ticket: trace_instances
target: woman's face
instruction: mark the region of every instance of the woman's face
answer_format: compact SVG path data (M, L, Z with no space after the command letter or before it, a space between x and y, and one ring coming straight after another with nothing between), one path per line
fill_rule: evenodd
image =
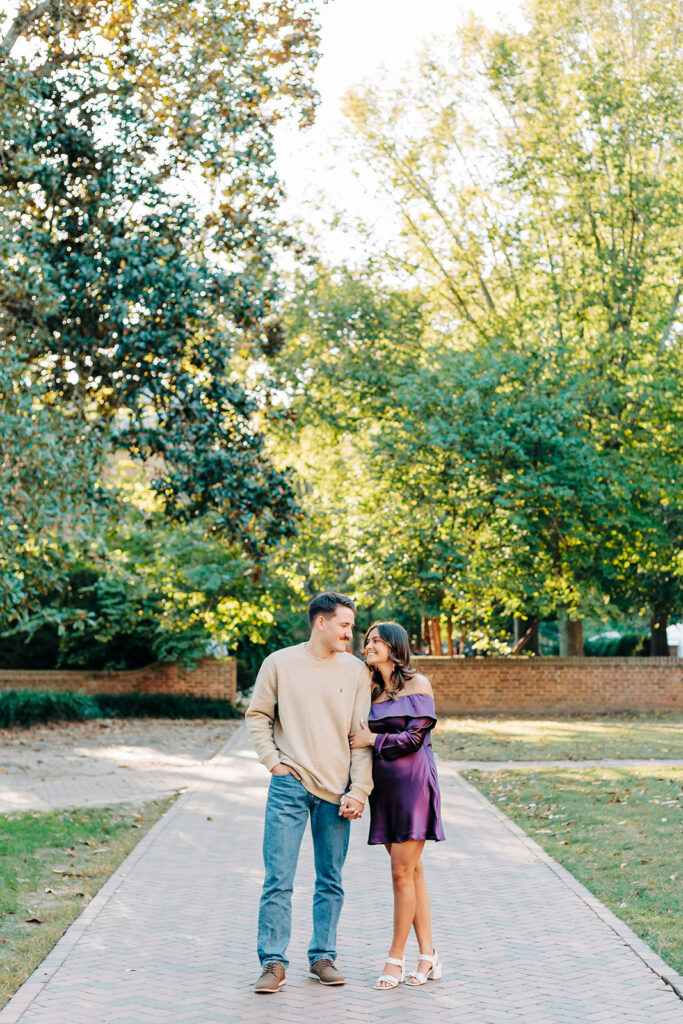
M367 665L377 666L382 663L390 661L390 648L388 644L381 639L378 628L373 628L366 638L363 653Z

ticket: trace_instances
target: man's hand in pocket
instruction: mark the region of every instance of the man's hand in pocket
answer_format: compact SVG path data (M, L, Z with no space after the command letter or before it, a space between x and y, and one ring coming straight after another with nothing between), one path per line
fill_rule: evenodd
M271 770L271 774L274 775L281 776L289 774L293 775L298 781L302 782L300 775L291 767L280 762L278 762Z

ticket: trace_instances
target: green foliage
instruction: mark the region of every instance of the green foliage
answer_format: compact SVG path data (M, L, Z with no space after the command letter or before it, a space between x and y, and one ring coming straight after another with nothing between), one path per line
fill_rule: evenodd
M642 634L628 633L614 637L598 637L594 639L584 639L585 655L593 657L627 657L631 656L642 657L649 655L650 638Z
M285 317L287 343L272 364L276 393L286 398L269 409L269 427L278 459L296 469L297 496L304 513L298 532L278 562L278 570L299 596L302 612L308 599L323 588L352 592L360 601L359 627L380 613L414 612L414 581L409 592L390 593L361 584L361 566L388 556L392 545L372 532L379 517L379 495L368 454L385 408L404 401L395 383L419 360L423 319L420 294L387 290L379 277L317 266L311 277L300 277ZM392 446L382 451L377 474L392 459Z
M229 701L216 698L206 698L182 695L159 693L152 694L133 693L111 695L101 694L94 698L101 717L133 718L142 717L160 717L174 719L189 719L204 718L227 719L240 718L240 714Z
M87 546L97 536L103 513L94 470L101 460L103 451L101 433L72 403L57 409L43 403L41 388L32 380L29 361L11 344L4 344L0 337L0 623L19 618L26 609L33 607L45 590L58 588L73 567L76 546Z
M160 717L176 719L203 718L227 719L240 717L239 713L227 700L161 693L148 694L140 693L87 695L67 691L63 692L24 690L0 691L0 728L4 728L60 721L84 721L95 718L108 717L128 718L147 717Z
M259 629L255 637L245 631L239 638L234 653L237 663L237 672L238 688L244 692L253 686L261 664L267 655L278 649L308 640L309 632L305 606L292 610L281 606L273 610L271 620Z
M20 8L6 23L2 41L3 108L0 114L0 259L0 622L33 618L48 592L60 587L71 569L98 545L100 511L116 491L106 479L111 452L126 450L143 465L159 509L180 525L210 516L209 532L222 535L256 563L273 543L292 532L296 503L287 473L274 470L255 420L264 389L246 382L248 370L280 345L275 258L289 239L277 213L281 190L273 168L272 128L285 115L311 120L316 98L310 80L317 57L316 5L308 0L251 3L247 0L213 0L197 5L175 2L130 3L126 0L50 1Z
M447 611L464 630L483 623L494 632L505 629L508 617L652 614L654 623L683 608L683 434L680 255L683 250L683 103L676 14L666 0L650 5L596 0L575 10L563 3L529 3L525 29L491 32L474 22L449 49L436 43L400 87L367 84L347 97L351 146L394 199L400 230L384 263L393 273L391 289L378 273L316 272L295 302L289 351L288 402L282 415L296 417L311 496L303 499L312 529L369 601L398 598L432 616ZM413 299L415 314L408 327L383 311L407 309ZM336 528L329 510L345 509Z
M232 650L241 634L247 635L269 618L267 607L271 597L263 592L262 570L257 573L251 560L237 544L228 542L214 527L210 515L183 524L171 524L153 505L147 512L144 479L133 475L120 491L88 559L74 565L61 583L43 595L37 606L15 623L7 622L4 637L0 636L0 664L10 667L117 669L133 668L156 661L177 661L191 667L217 639Z
M91 697L76 693L69 692L21 690L0 691L0 727L27 726L38 723L57 721L83 721L101 716L97 702Z

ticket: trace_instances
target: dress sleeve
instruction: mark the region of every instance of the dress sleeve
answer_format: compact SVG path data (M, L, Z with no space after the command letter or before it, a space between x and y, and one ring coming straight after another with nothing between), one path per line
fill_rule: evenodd
M420 717L409 720L404 730L398 733L388 733L378 734L378 738L375 744L375 755L384 760L392 760L416 752L423 744L427 734L435 726L435 719L430 717Z

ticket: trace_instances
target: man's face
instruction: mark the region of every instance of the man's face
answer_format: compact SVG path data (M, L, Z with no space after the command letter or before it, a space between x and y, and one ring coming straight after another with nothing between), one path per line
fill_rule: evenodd
M321 637L330 651L341 652L346 649L352 638L355 619L353 611L346 607L338 605L334 614L328 618L320 616L318 620L319 628L321 628Z

